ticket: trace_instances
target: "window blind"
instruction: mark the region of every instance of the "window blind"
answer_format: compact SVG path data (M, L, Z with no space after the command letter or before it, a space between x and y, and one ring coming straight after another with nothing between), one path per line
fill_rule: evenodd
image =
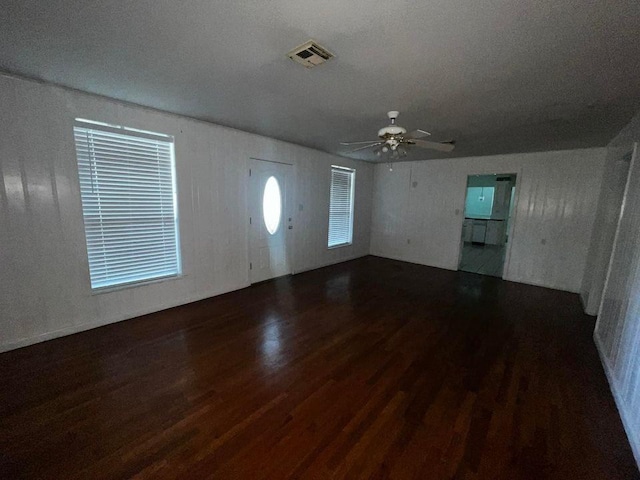
M331 172L330 208L329 221L328 246L333 247L352 243L355 174L355 170L333 166Z
M178 240L176 195L174 173L173 138L166 136L76 121L74 130L91 284L93 289L137 282L180 274L179 244Z

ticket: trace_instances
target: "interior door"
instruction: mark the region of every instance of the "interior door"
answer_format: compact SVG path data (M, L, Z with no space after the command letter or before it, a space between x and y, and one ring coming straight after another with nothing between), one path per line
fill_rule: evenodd
M249 167L249 180L248 197L250 233L249 240L250 282L254 283L292 273L288 244L292 228L292 218L290 210L292 203L290 187L291 186L290 175L291 166L286 164L259 160L250 160Z

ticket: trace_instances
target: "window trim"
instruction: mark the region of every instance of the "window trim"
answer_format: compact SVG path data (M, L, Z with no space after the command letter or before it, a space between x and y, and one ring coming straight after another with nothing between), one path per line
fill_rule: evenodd
M175 274L167 275L144 280L130 282L108 286L99 287L91 289L91 295L97 295L110 293L129 289L135 287L145 286L159 283L163 283L168 281L181 279L187 276L185 273L177 273Z
M73 124L74 151L76 155L76 166L78 185L78 191L80 199L80 209L82 213L83 227L87 257L87 265L90 290L92 295L96 295L106 293L173 280L177 280L186 276L183 272L182 250L181 246L180 219L178 204L178 194L175 150L175 136L100 122L75 117ZM80 168L77 156L78 152L75 140L75 127L84 128L133 137L159 141L168 143L170 160L171 184L173 199L176 263L176 272L170 274L96 287L92 287L91 270L89 263L86 226L84 216L84 201L82 196L80 180Z
M327 249L330 250L349 246L353 245L353 235L355 220L355 195L356 173L356 169L337 165L331 165L329 173L330 186L329 193L329 211L327 241ZM333 245L329 245L331 210L331 195L332 177L334 169L335 170L343 171L351 174L350 203L350 212L349 241Z

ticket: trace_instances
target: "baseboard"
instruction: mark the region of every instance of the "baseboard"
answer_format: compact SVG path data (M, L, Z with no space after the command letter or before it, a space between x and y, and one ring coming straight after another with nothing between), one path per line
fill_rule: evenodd
M313 266L309 266L303 267L292 272L295 275L335 265L346 262L365 257L371 255L368 253L357 254L346 257L336 261L335 262L323 263Z
M512 278L504 275L503 279L507 281L528 285L550 289L555 290L567 292L579 295L579 289L573 289L557 285L544 283L542 282L527 281L519 279Z
M502 279L506 281L539 287L579 294L579 290L565 288L555 285L547 284L540 282L525 281L504 276ZM457 267L453 268L441 265L436 265L428 264L392 255L384 255L376 253L371 253L372 256L405 262L435 268L451 271L459 271Z
M589 297L585 295L585 293L584 292L580 292L580 298L583 309L585 313L586 314L592 316L597 316L598 312L598 310L596 307L593 311L589 306Z
M378 254L379 253L371 253L368 255L375 257L393 260L399 261L416 265L418 265L450 271L457 271L457 268L451 268L441 265L432 265L409 259L398 256Z
M616 380L607 358L597 332L594 332L593 338L606 376L624 428L639 470L640 470L640 433L633 430L631 422L626 412L627 410L624 400L620 395Z
M588 299L586 298L585 297L583 292L581 290L579 293L580 302L584 312L588 314L587 309L588 311Z
M169 302L144 309L137 310L120 316L97 320L69 326L52 331L43 333L35 336L11 341L4 343L0 343L0 353L28 346L61 337L78 333L111 324L120 322L141 316L184 305L245 288L251 285L248 283L244 283L228 289L210 291L203 294L190 296L185 298L178 303L174 302ZM307 268L295 272L296 274L329 266L367 256L369 254L357 254L337 261Z
M230 289L210 291L200 295L194 295L186 298L182 301L178 303L172 302L156 305L150 309L142 309L128 313L124 315L73 325L34 336L0 344L0 353L24 347L38 343L69 335L136 318L141 316L159 312L167 309L177 307L202 300L245 288L249 286L248 282Z

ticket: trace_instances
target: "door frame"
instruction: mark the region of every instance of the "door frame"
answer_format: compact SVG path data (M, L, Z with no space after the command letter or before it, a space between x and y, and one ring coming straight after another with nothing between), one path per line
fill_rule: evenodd
M249 220L251 215L250 208L250 185L249 180L250 176L251 162L256 161L277 164L291 167L289 178L289 184L285 192L284 204L284 208L282 212L282 224L286 229L290 224L293 228L287 233L286 240L286 246L287 256L290 263L290 275L296 274L296 266L295 262L296 256L295 240L296 232L296 207L297 192L296 188L297 182L297 167L293 163L250 156L245 159L244 179L245 215L244 213L245 236L245 259L247 280L247 284L251 286L251 234ZM291 224L287 221L291 217Z
M508 238L507 247L505 254L501 279L507 280L506 276L511 260L511 253L513 242L518 209L519 193L522 176L522 168L512 169L510 173L494 173L503 169L497 168L475 173L465 173L464 189L462 197L463 201L461 211L462 213L458 231L459 247L456 267L456 271L460 271L460 264L464 242L462 235L463 226L465 218L466 208L466 200L468 189L468 181L469 177L479 175L516 175L516 181L514 186L513 203L510 207L513 212L507 234Z
M598 330L599 325L602 314L603 307L605 296L607 292L609 282L615 254L618 246L618 239L621 226L621 221L627 205L629 189L631 182L632 171L635 167L636 162L639 151L640 143L638 142L633 142L632 146L630 162L621 203L619 211L617 213L616 228L607 266L607 270L604 283L602 288L600 300L598 306L597 319L594 332Z

